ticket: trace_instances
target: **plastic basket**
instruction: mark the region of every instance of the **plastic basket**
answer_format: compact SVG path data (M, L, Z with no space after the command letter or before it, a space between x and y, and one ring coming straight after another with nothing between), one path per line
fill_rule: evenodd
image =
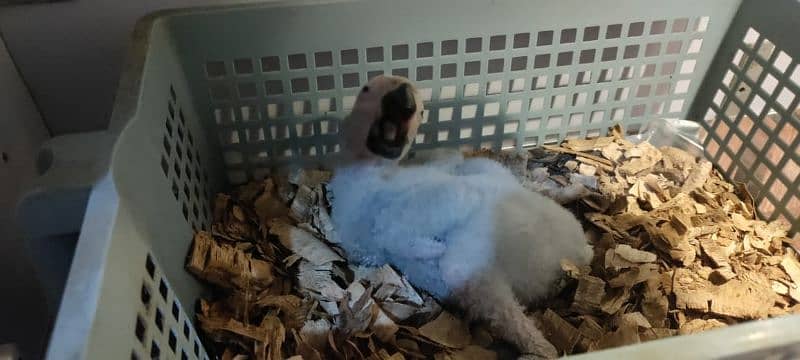
M193 230L209 227L211 195L226 187L262 177L277 166L323 164L337 155L337 126L349 110L360 87L370 77L384 73L407 76L419 84L428 110L414 148L459 147L519 148L561 141L566 138L603 135L608 127L621 121L632 134L644 130L654 118L696 119L702 128L699 140L708 156L730 178L750 184L762 217L791 221L794 234L800 229L800 162L797 106L800 95L800 44L795 35L800 3L792 0L755 1L527 0L302 1L160 12L144 19L137 25L127 65L123 73L108 134L117 139L110 160L92 185L79 240L48 352L48 358L208 358L192 326L193 306L204 288L183 269ZM658 358L761 357L773 352L785 354L800 337L797 316L749 323L696 335L678 337L586 355L597 358L649 357Z

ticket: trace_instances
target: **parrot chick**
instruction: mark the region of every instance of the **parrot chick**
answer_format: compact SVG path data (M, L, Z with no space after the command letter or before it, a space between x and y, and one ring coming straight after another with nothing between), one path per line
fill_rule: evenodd
M580 224L572 214L552 200L522 187L510 171L494 161L482 158L464 159L459 152L445 151L425 164L416 166L400 166L397 162L408 153L422 118L423 104L412 83L403 77L379 76L369 81L359 94L350 115L342 124L343 162L336 170L330 186L334 196L332 218L337 230L338 240L352 263L376 266L391 264L405 274L412 283L442 300L451 301L462 307L471 319L485 321L502 338L517 346L522 353L537 357L553 358L558 356L556 349L547 341L532 319L525 315L525 306L552 294L561 275L560 260L567 258L579 263L588 263L592 254Z

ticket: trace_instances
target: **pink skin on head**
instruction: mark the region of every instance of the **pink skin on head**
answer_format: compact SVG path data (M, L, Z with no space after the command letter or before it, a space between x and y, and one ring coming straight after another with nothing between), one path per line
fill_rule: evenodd
M361 161L387 161L396 162L404 157L417 133L422 117L423 105L420 97L412 83L407 78L392 76L377 76L368 82L359 93L351 113L344 121L341 127L341 131L343 151L350 160ZM401 155L395 159L390 159L376 154L367 147L367 140L369 136L371 127L384 117L382 106L385 96L405 84L409 88L416 105L416 112L408 119L403 119L399 128L393 124L383 124L381 137L389 144L396 135L396 131L406 130L406 141Z

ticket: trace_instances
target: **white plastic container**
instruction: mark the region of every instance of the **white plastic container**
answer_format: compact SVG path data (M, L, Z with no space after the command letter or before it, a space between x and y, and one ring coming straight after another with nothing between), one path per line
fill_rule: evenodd
M786 218L798 232L800 204L797 103L800 96L800 42L796 35L800 6L795 0L754 1L544 0L382 0L374 1L302 1L160 12L143 19L136 28L128 61L122 76L109 130L96 145L91 137L61 139L38 189L21 206L21 217L28 220L57 205L84 214L80 237L48 352L48 358L208 358L191 324L194 304L204 289L183 267L193 229L209 228L210 198L215 192L264 175L277 166L325 163L337 154L337 125L348 111L361 84L379 72L407 75L422 89L429 111L414 148L453 147L522 148L574 137L599 136L618 121L634 132L646 131L654 118L696 119L701 129L698 135L706 154L728 177L749 183L762 216L770 220ZM786 317L584 355L590 358L762 358L776 354L795 357L792 346L800 340L800 317ZM62 159L88 159L64 146L77 143L96 156L83 162ZM81 226L74 220L60 224L60 232ZM115 143L109 159L107 145ZM39 217L38 227L49 230Z

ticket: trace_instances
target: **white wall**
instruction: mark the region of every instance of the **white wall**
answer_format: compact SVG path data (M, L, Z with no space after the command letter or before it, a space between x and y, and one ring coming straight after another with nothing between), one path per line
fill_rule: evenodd
M43 293L33 272L33 267L20 234L14 223L14 208L27 182L35 176L34 155L38 147L47 137L47 132L41 120L40 116L1 39L0 40L0 110L0 153L6 154L0 160L0 345L7 342L17 343L24 355L35 359L44 344L49 317L44 300Z
M70 0L52 3L0 7L0 30L12 55L31 91L49 128L54 135L70 132L102 129L106 127L131 30L137 19L148 13L158 9L244 2L225 0Z

